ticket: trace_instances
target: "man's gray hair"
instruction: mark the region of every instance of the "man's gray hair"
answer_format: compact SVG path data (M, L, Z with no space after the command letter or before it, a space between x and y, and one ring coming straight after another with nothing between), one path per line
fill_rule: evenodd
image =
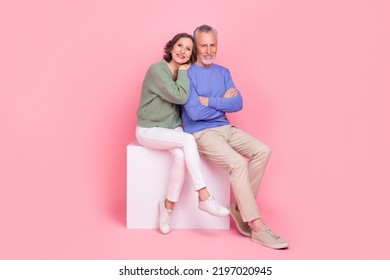
M218 33L217 30L208 25L202 25L198 27L194 30L194 36L195 40L196 40L199 33L203 32L207 33L212 32L214 33L216 37L218 37Z

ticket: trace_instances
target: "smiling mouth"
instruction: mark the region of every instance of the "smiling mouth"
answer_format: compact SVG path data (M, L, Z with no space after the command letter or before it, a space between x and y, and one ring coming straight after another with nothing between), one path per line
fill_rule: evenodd
M180 54L177 54L177 57L181 59L185 59L185 56Z

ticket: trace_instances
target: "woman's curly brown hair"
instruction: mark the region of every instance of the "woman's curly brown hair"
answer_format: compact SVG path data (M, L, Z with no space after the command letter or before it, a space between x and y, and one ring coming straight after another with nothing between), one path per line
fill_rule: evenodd
M164 54L163 59L164 59L168 62L169 62L173 59L172 58L171 52L173 47L179 39L184 38L188 38L192 40L193 44L192 52L191 56L189 60L189 63L193 64L196 60L196 48L195 41L194 37L186 33L180 33L176 35L167 43L166 44L164 48Z

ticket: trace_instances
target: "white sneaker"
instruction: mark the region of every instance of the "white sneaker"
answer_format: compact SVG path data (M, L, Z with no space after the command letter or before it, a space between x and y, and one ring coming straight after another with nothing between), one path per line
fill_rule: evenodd
M214 216L220 217L227 216L231 213L230 212L226 207L222 206L216 202L212 196L211 196L205 201L199 201L198 208L203 211L208 213Z
M168 234L170 232L171 228L170 223L170 219L173 211L165 208L165 199L161 199L159 205L159 214L160 212L159 221L159 226L160 232L164 234Z

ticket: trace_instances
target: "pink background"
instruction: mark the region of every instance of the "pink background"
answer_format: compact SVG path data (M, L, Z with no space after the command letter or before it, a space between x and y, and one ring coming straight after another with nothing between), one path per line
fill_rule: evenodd
M390 225L388 221L390 188L389 160L390 156L389 111L390 96L390 2L386 0L274 1L138 1L116 1L90 0L52 1L48 0L26 1L0 0L0 259L388 259L390 255ZM134 139L135 120L141 85L147 66L161 58L163 45L177 32L192 32L195 27L204 23L214 26L220 34L217 62L230 68L235 82L244 97L244 110L230 116L234 123L270 145L274 151L258 199L264 220L291 243L290 250L277 251L258 246L238 234L235 229L228 231L176 230L167 236L160 235L157 230L129 230L125 228L126 160L126 145Z

